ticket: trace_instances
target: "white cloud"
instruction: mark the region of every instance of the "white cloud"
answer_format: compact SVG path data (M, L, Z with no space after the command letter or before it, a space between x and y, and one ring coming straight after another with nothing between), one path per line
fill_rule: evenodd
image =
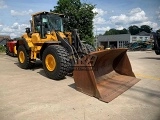
M13 29L19 29L19 27L20 27L18 23L17 22L15 23L10 27Z
M146 15L144 11L140 8L135 8L133 9L126 14L122 14L118 16L111 16L110 18L110 22L113 24L115 24L115 26L121 26L121 27L118 27L118 29L122 28L122 25L124 27L129 27L131 25L135 25L139 26L144 25L149 25L151 28L156 29L158 28L158 24L154 22L151 22Z
M19 11L11 10L10 12L12 16L22 16L27 15L33 13L33 11L34 10L30 9L27 11Z
M132 9L129 13L128 18L130 23L133 23L136 22L134 23L138 22L145 21L149 18L147 18L145 12L139 8L134 8L136 9Z
M102 32L107 30L112 29L108 26L106 27L99 27L95 30L99 31L103 31Z
M121 26L116 26L116 28L114 29L120 30L124 29L124 27L120 25Z
M13 38L19 37L19 35L18 37L16 33L12 33L11 32L10 37Z
M135 24L140 23L144 21L147 21L148 19L146 16L145 12L139 8L135 8L133 9L127 14L122 14L118 16L111 16L110 19L111 22L117 25L121 25L124 24L122 25L127 24Z
M0 9L6 8L9 7L5 4L4 0L0 0Z
M27 24L20 24L16 22L15 23L14 22L12 26L8 26L4 25L1 27L3 29L0 29L0 34L6 35L10 35L12 37L10 38L19 37L25 32L25 28L29 27L29 25Z
M108 14L106 13L108 12L98 8L94 8L93 11L94 13L98 13L97 14L93 20L94 24L94 25L99 24L106 24L106 20L104 19L104 15Z
M143 22L139 24L137 24L138 26L145 25L149 25L152 29L153 27L153 31L154 30L160 29L160 25L159 27L158 24L154 22L148 21L144 22Z
M102 16L108 13L106 12L108 11L101 10L103 9L95 8L93 10L94 13L97 13L96 17L97 16Z
M126 15L122 14L118 16L111 16L110 18L111 22L116 24L117 25L122 24L123 22L123 24L127 22L128 21L128 17Z
M141 8L136 8L132 9L129 13L131 15L138 13L141 13L142 12Z
M93 20L94 24L105 24L106 22L106 20L102 17L95 17Z

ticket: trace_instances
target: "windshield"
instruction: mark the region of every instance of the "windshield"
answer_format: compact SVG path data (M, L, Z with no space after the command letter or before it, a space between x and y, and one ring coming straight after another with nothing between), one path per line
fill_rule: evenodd
M47 28L48 27L50 31L55 30L55 31L59 31L63 32L63 29L62 18L57 15L53 14L48 14L45 19L44 17L42 20L42 22L47 24Z

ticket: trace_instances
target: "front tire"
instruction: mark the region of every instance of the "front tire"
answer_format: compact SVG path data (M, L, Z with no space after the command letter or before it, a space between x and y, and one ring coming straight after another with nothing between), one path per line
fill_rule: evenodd
M23 69L27 69L32 68L34 63L31 63L29 56L29 53L28 55L27 51L23 45L22 45L18 47L18 52L17 57L18 55L19 66Z
M47 76L48 77L52 79L58 80L62 79L68 74L69 64L70 61L69 60L67 52L64 47L63 47L59 45L50 45L50 46L46 48L47 49L43 52L42 61L44 70Z

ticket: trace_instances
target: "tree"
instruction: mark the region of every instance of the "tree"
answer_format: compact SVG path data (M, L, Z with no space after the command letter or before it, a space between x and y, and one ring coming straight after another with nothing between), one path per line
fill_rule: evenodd
M131 35L135 35L139 33L140 31L139 27L135 25L134 25L132 26L131 26L128 28Z
M146 25L142 25L140 28L141 33L143 31L144 31L148 33L151 33L152 29L150 26Z
M125 28L121 30L119 30L119 34L127 34L128 32L129 31Z
M156 31L156 33L160 33L160 29Z
M111 29L110 30L105 32L104 35L110 35L123 34L127 34L128 33L127 29L124 28L123 30L117 30L113 28Z
M96 14L92 12L95 7L94 5L85 3L81 3L81 1L79 0L60 0L57 2L57 6L54 7L54 10L50 10L57 13L59 13L64 14L67 19L67 22L64 18L64 30L67 31L72 31L74 29L78 29L79 31L80 37L82 40L86 40L87 43L92 44L93 44L93 38L94 40L93 33L93 19Z
M104 35L114 35L119 34L117 30L113 28L111 29L110 30L105 32Z

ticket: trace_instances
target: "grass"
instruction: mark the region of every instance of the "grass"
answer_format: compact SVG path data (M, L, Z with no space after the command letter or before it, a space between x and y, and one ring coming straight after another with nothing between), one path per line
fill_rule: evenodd
M5 46L1 45L0 46L0 52L5 52L6 50Z

